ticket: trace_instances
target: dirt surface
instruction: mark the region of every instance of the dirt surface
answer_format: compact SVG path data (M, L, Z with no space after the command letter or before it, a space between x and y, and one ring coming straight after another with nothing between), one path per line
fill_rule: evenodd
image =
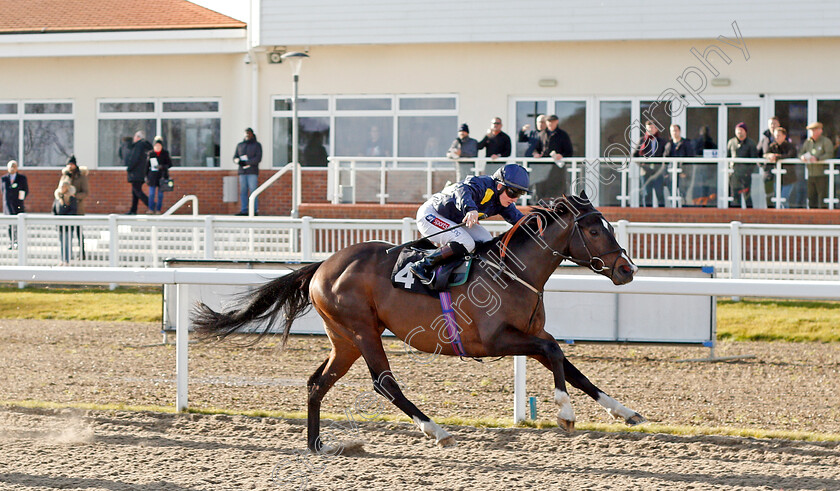
M9 407L0 410L0 489L293 489L304 481L310 489L503 489L840 489L840 444L722 437L688 437L580 431L568 436L555 429L481 429L447 425L460 446L442 450L409 424L335 422L331 430L343 440L358 440L365 444L332 458L305 456L304 421L269 418L66 410L31 410ZM718 356L752 355L756 358L721 363L677 362L708 355L708 350L695 347L580 345L563 347L570 360L599 387L652 422L672 425L713 426L840 433L840 348L830 344L753 343L720 343ZM162 345L158 327L151 324L0 320L0 370L4 373L0 401L29 400L76 403L170 405L174 404L175 347ZM190 346L190 406L247 410L305 411L305 381L330 350L324 337L295 337L284 353L272 348L273 337L250 349L205 343ZM479 363L449 358L430 360L408 355L400 341L385 339L394 372L406 389L406 395L432 418L511 418L513 362ZM359 361L324 399L324 412L399 414L391 405L372 402L368 369ZM552 376L539 364L528 361L528 394L537 398L538 419L554 420ZM577 390L570 389L578 422L611 423L605 411Z

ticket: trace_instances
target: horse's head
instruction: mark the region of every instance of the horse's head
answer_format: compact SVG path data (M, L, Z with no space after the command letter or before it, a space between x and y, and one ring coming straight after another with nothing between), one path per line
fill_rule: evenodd
M559 252L562 257L611 279L614 284L619 285L629 283L638 269L617 241L613 228L600 212L592 206L585 193L581 192L581 196L564 197L554 200L549 207L560 217L560 222L568 231L564 249Z

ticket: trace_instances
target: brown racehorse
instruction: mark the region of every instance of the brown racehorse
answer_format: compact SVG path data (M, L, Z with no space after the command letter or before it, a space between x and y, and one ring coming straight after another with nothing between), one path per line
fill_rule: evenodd
M199 335L222 338L250 323L263 322L262 336L281 313L285 317L284 344L293 321L313 305L322 318L333 350L308 380L308 448L313 451L322 451L320 432L320 404L325 394L362 355L371 373L374 389L408 415L427 436L435 438L441 447L455 444L454 438L424 414L404 396L391 371L380 337L386 328L419 352L456 355L440 320L440 302L431 296L408 293L391 285L390 275L399 254L386 254L388 243L368 242L346 247L323 262L311 264L267 283L249 294L247 304L240 309L218 314L200 303L192 319ZM565 258L610 278L616 286L630 282L637 268L617 242L610 225L582 193L581 197L560 198L545 206L532 207L520 224L501 236L478 246L470 281L451 290L465 353L474 357L525 355L537 360L553 372L559 426L570 433L574 428L575 417L565 381L592 397L612 415L632 425L644 422L644 418L601 391L568 361L556 340L544 330L545 312L542 301L542 287Z

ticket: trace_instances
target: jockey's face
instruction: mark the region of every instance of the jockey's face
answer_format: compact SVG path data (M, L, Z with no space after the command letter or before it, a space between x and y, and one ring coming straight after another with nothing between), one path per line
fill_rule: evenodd
M512 198L508 196L508 194L503 191L504 185L501 183L497 183L497 189L499 197L500 202L502 206L506 207L513 203L517 202L517 198Z

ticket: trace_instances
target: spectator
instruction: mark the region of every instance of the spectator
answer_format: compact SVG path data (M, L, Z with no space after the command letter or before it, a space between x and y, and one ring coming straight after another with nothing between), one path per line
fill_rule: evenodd
M76 191L74 187L66 180L62 180L54 193L55 199L52 209L53 214L58 215L77 215L77 200L74 195ZM59 235L59 242L61 258L60 266L68 266L71 258L72 246L72 226L68 225L61 225L58 227Z
M823 123L815 122L806 126L809 137L803 144L799 152L800 159L805 162L808 175L807 186L808 208L827 208L825 200L828 196L828 176L824 173L828 165L817 163L831 158L834 152L834 147L831 141L823 135Z
M641 206L653 206L653 199L648 203L647 201L648 189L655 195L658 206L665 206L664 187L664 176L666 168L666 164L659 162L653 163L639 163L642 176L641 201ZM646 132L642 137L637 148L633 153L633 157L656 158L662 157L664 153L665 141L656 125L653 121L648 120L645 124Z
M365 156L376 157L382 157L389 156L389 152L384 142L381 141L381 134L378 126L371 126L369 136L369 140L365 148Z
M676 124L672 124L669 129L671 137L665 145L663 152L663 157L667 158L672 157L694 157L694 151L690 142L681 136L681 127ZM679 163L678 167L682 167L683 171L683 175L688 176L688 183L686 187L685 198L689 204L693 203L694 195L703 196L702 183L702 172L698 172L701 168L694 164Z
M749 163L730 163L733 169L733 172L730 177L730 195L733 199L730 203L730 207L752 207L751 190L751 182L753 170L755 170L757 164ZM759 158L757 147L754 141L747 136L747 128L745 122L739 122L735 128L735 136L728 141L727 146L727 156L731 158Z
M704 126L699 129L698 138L694 142L695 155L701 157L703 156L704 150L717 150L717 145L711 135L711 131L709 126Z
M28 185L26 176L18 172L18 163L14 160L10 160L7 165L8 174L0 178L2 194L3 194L3 213L7 215L16 215L25 212L24 201L28 193ZM9 249L16 249L18 246L16 225L9 225L9 231L10 242Z
M781 126L777 116L771 116L768 120L768 129L762 135L757 146L759 155L763 155L769 153L769 145L775 141L775 129Z
M568 173L563 167L562 158L572 156L573 149L570 137L566 132L558 127L559 119L556 115L550 115L546 121L546 127L539 134L539 139L533 157L551 157L557 164L550 166L547 177L536 186L535 194L540 198L545 198L550 194L560 195L570 192L567 179Z
M169 153L164 147L164 143L162 137L156 136L154 140L153 149L147 153L146 176L146 181L149 188L148 208L147 214L159 214L161 213L164 190L160 184L161 180L169 180L169 169L172 165L171 159Z
M149 199L144 193L142 188L146 175L146 171L145 167L147 154L152 149L152 145L145 139L145 133L141 130L135 133L132 142L122 147L120 151L127 169L127 178L132 188L132 194L131 207L127 215L136 215L139 200L148 205Z
M245 128L244 140L237 145L233 160L239 167L238 173L239 177L240 199L241 203L240 212L235 215L239 216L248 216L248 202L250 194L258 187L259 166L262 156L262 147L251 128ZM254 215L258 215L258 204L255 199L254 206Z
M535 119L536 128L532 130L530 124L525 124L519 132L518 138L518 142L527 142L528 146L524 154L525 157L533 157L540 140L540 133L547 127L547 120L546 115L537 115L536 121Z
M497 117L491 121L491 125L483 139L478 144L478 150L485 149L485 156L493 160L503 157L509 157L511 154L511 141L509 136L502 131L502 122L501 118Z
M457 159L477 157L478 153L478 142L469 136L469 128L466 123L462 123L459 128L458 133L458 137L452 142L446 156L451 159ZM455 178L459 181L464 179L475 163L471 161L459 161L456 165L457 174Z
M772 164L782 159L796 158L796 150L794 146L787 138L787 132L785 128L777 126L774 131L774 141L768 145L768 151L762 156ZM781 205L782 208L789 208L791 203L790 200L791 192L794 186L800 179L798 172L800 166L796 164L783 164L781 169L785 172L782 177L781 197L785 200ZM773 178L773 174L768 171L766 177L769 183L773 184L772 190L768 194L768 207L770 207L772 202L770 197L775 189L775 183Z
M318 167L326 167L328 164L328 153L323 144L323 134L318 131L311 133L304 148L301 160L301 164L305 166Z
M59 183L59 187L62 180L67 180L75 189L75 196L77 204L77 215L85 215L84 205L85 199L89 194L88 174L89 174L88 168L84 166L78 167L75 156L71 155L62 173ZM84 241L81 226L74 226L75 232L79 242L81 259L85 259ZM73 232L71 229L71 236Z

